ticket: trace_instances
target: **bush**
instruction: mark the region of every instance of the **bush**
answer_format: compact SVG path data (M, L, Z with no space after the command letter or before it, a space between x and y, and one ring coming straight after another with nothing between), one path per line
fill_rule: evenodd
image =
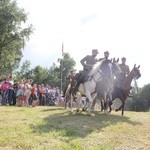
M142 111L148 111L149 110L148 101L147 100L140 97L133 99L131 110L132 111L139 111L137 112Z

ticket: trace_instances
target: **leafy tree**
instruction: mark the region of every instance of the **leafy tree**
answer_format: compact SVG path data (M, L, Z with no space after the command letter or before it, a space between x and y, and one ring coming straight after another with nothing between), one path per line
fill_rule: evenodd
M33 70L32 68L32 73L33 77L32 75L33 78L32 78L35 83L39 84L43 83L46 84L47 82L46 83L47 79L46 81L48 74L48 69L44 68L40 66L36 66Z
M52 63L54 64L50 67L49 72L47 78L47 83L51 85L52 86L59 86L60 84L60 70L58 66L57 67L55 63Z
M0 73L3 74L9 73L19 66L20 61L23 55L22 54L22 50L24 47L26 42L29 38L29 36L32 32L32 25L27 26L29 27L24 28L22 27L22 23L25 23L27 19L27 15L24 10L18 7L16 1L17 0L1 0L0 3Z
M20 73L22 77L23 78L27 79L32 78L32 70L30 69L31 63L29 60L25 60L25 63L24 61L21 67Z
M60 71L59 76L60 80L62 80L62 88L64 88L66 81L65 83L66 79L66 75L67 77L68 75L70 71L70 70L74 70L74 68L76 64L76 63L73 58L72 59L69 53L64 53L63 58L61 59L59 59L60 65L59 69ZM59 82L61 83L61 81Z
M16 75L16 80L21 80L19 79L25 78L25 79L29 78L33 79L34 82L40 84L42 83L51 85L52 86L56 86L60 87L61 85L61 78L62 80L62 84L64 88L66 80L65 79L68 75L70 71L70 70L74 69L75 63L75 62L70 56L68 53L65 53L63 58L62 59L58 59L59 65L56 65L54 62L53 64L49 69L41 67L42 66L36 66L35 68L31 69L30 70L30 65L31 65L30 61L26 60L22 65L20 69L20 70L15 73ZM62 77L61 75L62 72Z
M150 108L150 84L146 84L148 85L145 85L142 89L140 93L140 97L146 101L147 103L147 104L145 109L149 110Z
M135 111L149 111L150 109L150 84L145 85L143 88L142 88L138 90L138 93L134 94L132 101L132 103L130 105L130 110Z
M132 104L131 105L130 110L135 111L148 111L149 109L147 100L142 97L141 96L140 94L136 94L133 98Z
M15 78L17 81L21 79L27 79L32 78L32 70L30 68L31 62L29 60L25 60L20 68L20 70L15 72L14 73Z

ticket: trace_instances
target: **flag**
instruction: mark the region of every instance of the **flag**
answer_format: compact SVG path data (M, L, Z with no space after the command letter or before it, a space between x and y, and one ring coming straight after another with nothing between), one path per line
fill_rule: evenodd
M62 56L64 52L64 44L62 42Z

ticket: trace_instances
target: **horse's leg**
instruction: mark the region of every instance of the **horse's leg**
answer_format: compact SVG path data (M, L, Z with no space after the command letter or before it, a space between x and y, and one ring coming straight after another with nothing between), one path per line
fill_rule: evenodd
M100 100L101 108L101 113L104 109L104 106L103 99Z
M67 107L67 103L68 99L67 101L67 96L65 96L65 105L64 105L66 110Z
M122 113L121 113L123 117L124 112L125 100L123 99L121 100L122 102L121 106L117 109L115 110L116 112L120 110L122 110Z
M115 109L116 112L122 109L123 105L123 99L122 98L120 99L122 103L120 107L117 109Z
M94 110L96 102L98 102L100 103L98 104L101 108L101 113L103 111L104 107L102 99L100 97L96 96L96 97L93 101L91 109L92 112L94 112ZM97 101L97 100L98 100L99 101ZM99 107L98 106L98 108L99 108Z
M107 114L108 114L108 110L107 112L108 106L108 101L106 93L104 93L104 113Z
M112 109L111 106L113 103L112 92L109 96L109 101L108 105L109 109L109 113L111 113Z
M93 98L94 100L97 95L97 93L92 94L92 97L89 91L86 91L85 94L88 99L89 99L89 103L87 104L85 108L87 108L88 112L88 114L91 114L91 109L93 100Z
M117 109L115 109L116 112L120 110L121 110L122 106L122 105Z
M73 110L73 96L71 92L70 97L70 108L72 112Z
M86 96L84 103L82 100L82 105L83 103L82 107L82 111L86 111L87 109L87 107L85 106L87 106L89 101L87 97Z
M124 114L124 110L125 104L125 100L122 100L122 117Z
M111 113L112 109L112 107L111 107L113 103L113 101L111 101L111 104L110 102L108 108L109 106L109 113Z
M81 95L78 91L76 95L77 97L76 101L77 105L77 111L78 113L80 109L80 105Z
M109 113L111 113L112 109L111 104L109 107Z
M94 108L96 103L97 97L93 100L91 108L92 113L93 111L94 113Z

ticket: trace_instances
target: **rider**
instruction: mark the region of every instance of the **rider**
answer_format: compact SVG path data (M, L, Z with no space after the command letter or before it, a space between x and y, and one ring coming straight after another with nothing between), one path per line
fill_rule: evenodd
M83 68L83 70L80 74L77 80L77 82L75 86L75 90L76 92L78 88L80 84L80 83L85 82L87 81L88 75L88 74L92 68L92 66L99 60L96 58L97 54L99 54L98 50L97 49L93 49L92 51L92 55L88 55L83 58L80 62L82 64Z
M126 58L124 57L120 60L122 60L122 63L119 65L121 69L124 76L126 77L130 72L129 66L127 65L126 64Z
M118 77L118 81L116 85L118 88L121 88L123 82L126 76L129 75L130 71L129 67L130 66L126 65L126 58L124 57L121 58L122 63L120 64L119 65L122 72L120 76Z
M104 60L108 60L109 54L109 52L107 51L104 52L104 57L99 59L100 61Z

